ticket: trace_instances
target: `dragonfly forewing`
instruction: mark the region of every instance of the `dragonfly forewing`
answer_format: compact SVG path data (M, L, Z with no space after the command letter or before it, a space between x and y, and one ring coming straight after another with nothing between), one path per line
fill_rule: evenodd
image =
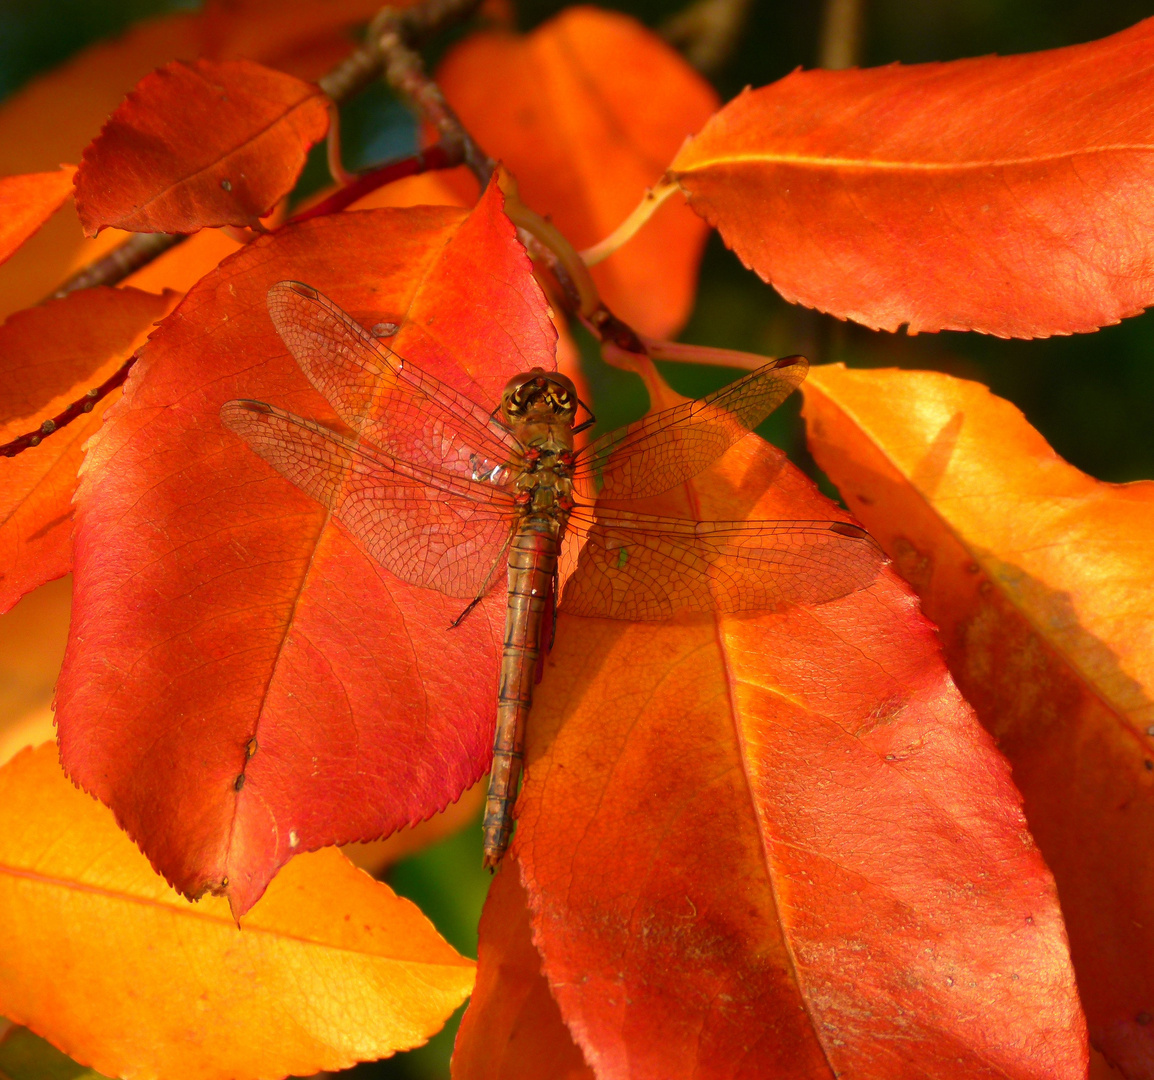
M578 455L574 470L575 487L585 498L640 499L660 494L696 476L763 421L802 383L809 369L805 357L793 356L774 360L710 395L654 414L597 440Z
M500 487L394 459L379 449L342 435L312 421L259 402L238 400L227 403L221 410L222 422L286 479L328 508L365 552L401 580L460 598L476 598L494 581L493 566L503 558L515 525L513 494Z
M501 482L507 480L517 452L516 442L481 405L404 360L311 286L285 280L271 287L268 296L269 314L277 330L309 381L332 405L343 423L394 458L473 478Z

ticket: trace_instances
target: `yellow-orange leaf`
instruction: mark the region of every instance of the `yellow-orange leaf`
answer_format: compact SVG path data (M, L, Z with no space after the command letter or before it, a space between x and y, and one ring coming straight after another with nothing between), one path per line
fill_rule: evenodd
M111 812L75 789L60 770L53 744L23 752L0 771L0 922L6 930L0 963L0 1013L39 1032L75 1059L108 1074L168 1080L242 1080L341 1068L423 1043L465 998L473 984L473 964L445 943L417 908L328 848L293 860L238 929L224 900L210 897L192 905L168 887L113 821Z
M952 675L1011 761L1031 829L1056 878L1081 995L1095 1043L1131 1076L1148 1076L1154 1053L1154 867L1149 857L1154 830L1154 482L1115 485L1098 482L1060 459L1016 408L978 384L931 372L853 371L833 366L814 368L803 389L813 454L920 595L927 615L938 624Z
M550 217L573 244L582 249L604 238L630 213L647 188L657 182L682 142L705 122L718 105L714 91L676 52L632 18L588 7L572 7L524 37L500 30L471 37L447 57L438 74L448 99L483 147L513 171L526 204ZM594 278L609 307L643 332L656 337L670 336L688 317L696 285L697 264L707 231L680 199L662 206L650 224L627 245L593 270Z
M49 218L71 193L75 167L65 165L59 171L0 177L0 262L5 261Z

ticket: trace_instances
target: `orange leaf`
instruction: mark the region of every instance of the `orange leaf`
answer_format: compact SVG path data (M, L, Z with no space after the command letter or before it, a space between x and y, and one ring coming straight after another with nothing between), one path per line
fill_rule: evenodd
M310 146L324 136L328 126L328 100L317 87L248 61L198 61L191 65L176 61L147 76L119 107L84 154L76 179L76 204L86 234L91 235L108 226L133 231L181 233L219 225L252 226L295 186Z
M570 1035L541 972L541 960L532 942L526 895L519 879L519 868L515 858L507 858L499 869L487 896L479 927L477 984L459 1029L452 1059L452 1080L596 1080Z
M1154 871L1148 856L1154 837L1154 610L1154 482L1114 485L1096 481L1059 459L1016 408L977 384L930 372L854 371L833 366L814 369L804 389L813 452L918 591L928 616L937 623L953 676L1011 761L1033 834L1056 877L1082 996L1095 1044L1131 1076L1147 1075L1154 1053Z
M886 330L974 329L1004 337L1036 337L1089 331L1137 313L1154 301L1154 154L1154 18L1093 43L1026 55L862 70L798 72L729 103L675 159L670 173L738 255L790 300Z
M674 50L630 17L586 7L569 8L525 37L501 31L473 35L448 55L437 74L449 101L482 146L515 174L526 205L549 216L575 246L582 249L605 237L628 215L648 187L660 179L666 165L686 137L701 126L718 105L714 91ZM669 337L688 318L695 290L697 267L706 232L685 207L669 203L633 242L593 269L593 277L611 309L642 332L657 337Z
M171 310L179 298L174 292L158 296L133 289L100 288L83 291L13 315L0 329L0 419L0 443L34 430L109 378L143 341L153 324ZM0 611L6 611L26 592L69 571L71 563L72 501L84 443L100 424L108 397L88 414L13 458L4 460L0 472Z
M72 192L72 179L77 169L71 166L64 166L59 171L0 177L0 262L6 261L63 203Z
M0 771L0 916L8 934L0 977L0 1013L32 1028L80 1062L112 1075L171 1080L245 1080L342 1068L424 1043L466 997L473 983L473 964L445 943L418 909L329 849L300 860L282 876L240 928L232 921L226 902L209 897L193 907L165 885L104 808L73 788L59 768L54 744L23 752Z
M161 871L189 895L224 887L240 913L256 901L276 870L295 854L323 845L376 838L435 814L487 771L491 745L504 598L492 595L457 629L447 629L466 602L399 581L368 557L323 506L287 482L220 423L220 407L231 398L258 398L323 422L336 415L288 354L267 313L266 291L284 277L303 279L326 293L365 325L401 324L389 342L405 357L480 401L496 401L511 373L551 361L556 336L527 258L493 188L469 215L450 207L370 210L313 219L253 242L200 282L151 339L118 407L90 450L77 500L76 583L73 628L57 699L63 761L76 781L107 803Z
M601 1080L631 1076L686 1078L757 1077L858 1075L876 1080L925 1072L941 1078L985 1075L1080 1080L1086 1069L1085 1037L1052 879L1030 839L1005 765L955 689L938 652L934 632L896 577L887 571L868 588L817 607L795 607L770 614L629 625L564 616L534 704L514 848L522 862L543 967L567 1025ZM746 438L713 469L657 508L707 519L834 517L839 513L777 450Z

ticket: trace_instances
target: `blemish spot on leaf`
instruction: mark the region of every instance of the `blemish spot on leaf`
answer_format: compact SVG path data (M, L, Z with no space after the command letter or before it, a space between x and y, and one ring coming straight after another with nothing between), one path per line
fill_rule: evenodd
M221 188L226 192L231 192L232 188L231 182L227 179L221 179L220 184Z

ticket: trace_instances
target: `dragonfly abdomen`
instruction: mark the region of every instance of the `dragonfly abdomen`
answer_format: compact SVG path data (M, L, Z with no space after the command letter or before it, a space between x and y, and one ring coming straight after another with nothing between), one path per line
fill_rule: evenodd
M508 558L508 599L498 697L498 705L493 758L483 826L485 866L492 867L498 864L509 842L513 806L521 771L524 733L540 651L542 627L557 566L559 523L550 516L534 516L526 518L512 540Z

